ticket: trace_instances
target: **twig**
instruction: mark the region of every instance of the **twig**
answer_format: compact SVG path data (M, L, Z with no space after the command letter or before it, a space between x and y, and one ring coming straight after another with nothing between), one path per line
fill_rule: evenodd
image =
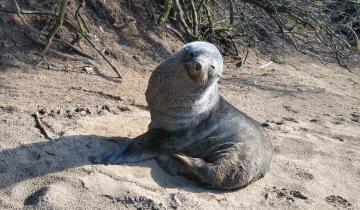
M177 19L179 20L180 24L184 29L187 35L192 38L195 39L194 33L193 35L189 26L188 26L184 18L184 13L179 2L179 0L173 0L173 4L175 9L176 9L177 15Z
M23 10L19 12L22 14L27 15L44 15L51 16L55 16L57 15L50 12L46 12L34 11L32 11ZM7 13L16 14L17 12L5 9L0 9L0 12Z
M173 28L169 25L166 25L166 28L170 29L183 43L186 43L186 40L185 40L180 32Z
M210 34L214 33L213 32L213 23L212 18L211 14L212 16L210 9L209 10L208 6L204 5L205 10L208 21L208 27L210 31Z
M85 6L85 0L81 0L79 4L79 6L76 11L75 16L76 21L77 21L81 31L84 33L88 33L89 31L89 30L84 20L81 15L81 12L82 10Z
M244 59L242 65L245 65L246 62L248 57L249 51L249 50L250 49L246 48L247 51L246 52L245 58Z
M85 58L80 58L78 59L73 56L69 55L70 54L65 54L54 49L50 48L49 47L49 52L51 52L60 56L62 56L69 59L82 60L80 61L88 62L88 60L83 59ZM26 33L25 32L25 36L30 40L39 45L43 45L43 43L32 36ZM77 50L76 52L83 56L84 57L88 58L92 60L96 60L91 56L86 54L78 50L73 46L68 43L67 44ZM54 39L54 41L59 41L55 39Z
M268 62L268 63L263 65L259 67L261 69L266 67L272 64L274 62L272 61Z
M206 0L200 0L200 1L197 7L197 13L200 14L201 12L201 8L203 7Z
M18 15L22 23L32 31L33 31L41 35L45 36L48 34L39 31L35 28L34 28L29 24L27 22L23 16L22 16L20 7L19 6L16 0L13 0L14 3L17 11L16 12Z
M52 28L51 28L47 37L45 45L42 51L42 52L46 52L49 48L52 41L55 35L56 34L63 23L64 17L66 12L66 8L67 6L68 0L62 0L62 1L60 5L60 11L57 18L55 23ZM15 1L17 0L13 0Z
M190 3L192 15L192 19L193 33L194 36L197 36L198 32L198 16L194 1L195 0L190 0Z
M53 140L53 137L52 139L46 130L45 126L44 126L43 122L42 122L38 112L35 112L33 115L34 119L35 117L36 125L44 136L46 138L50 140Z
M229 4L230 16L230 24L232 25L234 21L234 13L233 4L232 0L228 0Z
M232 43L235 50L236 56L240 57L239 56L239 52L236 45L235 41L232 39L231 38L231 43Z
M123 24L119 25L114 25L114 27L120 30L124 29L125 28L132 23L134 23L135 25L136 21L135 19L131 17L127 17L127 19Z
M31 31L34 33L38 34L45 37L49 35L33 27L29 24L27 22L23 16L21 15L24 14L28 15L39 14L48 15L52 16L56 16L55 14L47 13L49 12L40 13L36 11L21 11L21 9L18 4L16 0L14 0L14 3L17 11L14 11L6 10L7 13L10 13L17 14L24 26L25 26ZM69 43L59 39L55 38L53 38L53 41L55 41L65 45L73 50L80 55L87 58L94 60L96 59L92 56L85 53L78 49L74 46ZM30 36L26 36L28 37L33 41L40 45L43 45L43 43L39 41L29 37L32 37ZM51 51L56 51L56 53L61 53L54 50ZM68 21L64 20L66 21L64 22L70 22Z
M122 78L122 77L115 66L110 62L102 52L98 49L97 48L95 44L79 29L70 22L66 22L75 30L88 41L93 48L101 55L114 71L121 80Z
M29 24L27 22L22 15L21 9L20 8L16 1L17 0L14 0L14 2L16 6L17 11L7 11L10 13L14 13L19 15L20 20L23 24L25 26L32 32L40 35L45 37L48 35L45 33L40 31L33 27ZM95 60L95 58L90 55L87 54L78 49L74 46L69 43L59 39L53 38L54 41L58 42L67 46L74 50L75 52L84 57L86 57L90 59ZM32 38L30 39L38 44L43 45L43 43L38 40ZM26 36L30 38L32 36ZM55 51L54 49L53 51Z
M170 12L173 7L173 1L171 0L167 0L165 4L165 9L164 13L161 13L163 14L159 17L158 22L159 23L161 24L166 22L168 19Z

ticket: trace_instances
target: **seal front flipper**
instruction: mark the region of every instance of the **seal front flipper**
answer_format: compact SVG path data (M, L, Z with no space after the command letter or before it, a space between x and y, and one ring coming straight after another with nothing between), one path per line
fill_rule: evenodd
M105 152L99 155L95 156L89 158L90 161L97 164L104 164L109 165L116 164L131 163L135 163L143 161L154 158L158 156L162 150L162 146L161 143L165 141L168 137L168 133L163 131L159 129L150 130L144 134L139 136L132 140L126 145L120 147L110 151Z
M122 154L126 146L120 146L120 147L94 156L90 156L89 159L92 163L99 164L106 164L104 165L113 164L119 164L124 163L125 160L122 158Z
M131 142L126 146L122 147L109 151L103 153L99 155L95 156L89 158L91 162L98 164L112 165L116 164L131 163L135 163L143 161L154 158L158 156L158 152L151 149L152 148L144 147L141 142L137 142L133 141L135 142Z

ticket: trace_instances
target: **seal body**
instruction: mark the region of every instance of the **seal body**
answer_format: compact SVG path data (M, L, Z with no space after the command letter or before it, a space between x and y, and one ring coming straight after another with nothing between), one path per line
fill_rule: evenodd
M231 189L242 188L264 176L269 169L272 156L272 146L270 141L266 136L260 124L228 103L218 92L218 84L223 68L223 60L221 54L215 46L206 42L193 42L186 45L161 64L153 73L150 79L146 93L146 99L148 103L151 115L151 121L148 132L136 138L126 147L101 155L94 161L109 164L137 162L156 157L161 167L173 174L182 174L198 181L211 188L218 189Z

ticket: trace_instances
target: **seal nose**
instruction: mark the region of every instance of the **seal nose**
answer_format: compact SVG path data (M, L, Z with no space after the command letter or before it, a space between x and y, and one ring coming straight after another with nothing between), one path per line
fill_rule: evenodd
M195 61L195 70L197 71L201 71L203 68L202 64L198 62Z
M201 72L203 70L203 66L200 62L196 61L191 61L187 63L186 62L185 67L186 67L188 71L193 72Z

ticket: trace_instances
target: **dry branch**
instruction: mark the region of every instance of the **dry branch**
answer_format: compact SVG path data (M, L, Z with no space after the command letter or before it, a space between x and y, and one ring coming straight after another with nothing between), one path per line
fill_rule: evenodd
M36 125L44 136L46 138L50 140L54 139L49 135L49 134L46 129L46 128L41 120L41 119L38 112L36 112L33 114L34 120L35 118Z
M244 43L250 47L256 47L263 52L275 52L284 51L290 44L297 50L303 53L319 58L321 61L332 60L338 61L339 64L346 67L345 63L356 62L357 60L359 66L360 43L359 39L360 35L360 3L356 1L352 1L348 0L344 1L332 0L323 1L303 0L200 0L196 1L192 0L173 0L173 5L177 12L177 19L180 24L183 34L189 37L188 41L195 39L206 40L219 45L224 54L238 54L237 46L233 43Z
M23 12L19 6L16 0L14 0L14 2L17 11L11 11L7 10L6 12L9 13L13 13L17 14L20 20L25 27L32 32L41 36L46 37L48 36L48 34L44 32L38 30L30 25L22 15L22 14L31 15L35 13L40 13L38 12L30 12L32 11ZM95 60L95 58L85 53L78 49L74 46L69 43L59 39L53 38L53 40L62 44L70 48L80 55L84 57L88 58L92 60ZM39 44L43 45L43 43L42 42L38 40L33 39L31 40ZM42 15L46 15L55 16L54 14L50 13L41 13ZM30 35L27 37L31 37Z
M54 34L53 33L52 37L49 42L50 33L48 34L45 33L40 31L33 27L29 24L27 22L23 16L20 8L16 0L13 0L17 10L16 14L17 13L21 21L29 30L42 36L48 37L47 42L48 43L49 41L48 47L49 47L52 40L56 41L65 45L71 48L81 55L89 58L94 60L95 59L91 56L86 54L79 50L71 44L64 41L53 38ZM64 21L69 25L83 37L87 40L90 44L104 59L110 66L120 79L122 79L122 78L118 70L96 46L82 31L75 26L69 21L64 20L64 17L60 18L59 17L63 15L58 15L58 20L61 24L59 25L61 26L63 21ZM56 23L55 25L56 27L60 24ZM69 1L67 0L63 0L62 2ZM65 12L64 8L62 7L63 12Z
M173 1L171 0L167 0L165 4L165 10L159 18L158 21L158 23L165 23L168 19L170 12L173 6Z
M75 14L75 18L79 26L79 29L84 33L88 33L89 31L89 30L84 20L81 15L81 12L85 6L85 0L80 0L80 2Z
M49 48L52 41L55 35L58 31L61 26L62 26L66 11L67 3L68 5L68 0L62 0L60 6L60 10L55 23L50 30L48 36L47 36L45 45L42 51L42 52L46 52ZM13 0L15 1L17 0Z
M181 25L185 31L187 36L194 39L195 37L190 28L186 22L184 16L184 12L179 2L179 0L173 0L173 4L175 7L177 14L177 18Z
M192 24L193 30L192 32L195 37L197 36L198 32L198 16L194 1L195 0L190 0L190 5L192 17Z

